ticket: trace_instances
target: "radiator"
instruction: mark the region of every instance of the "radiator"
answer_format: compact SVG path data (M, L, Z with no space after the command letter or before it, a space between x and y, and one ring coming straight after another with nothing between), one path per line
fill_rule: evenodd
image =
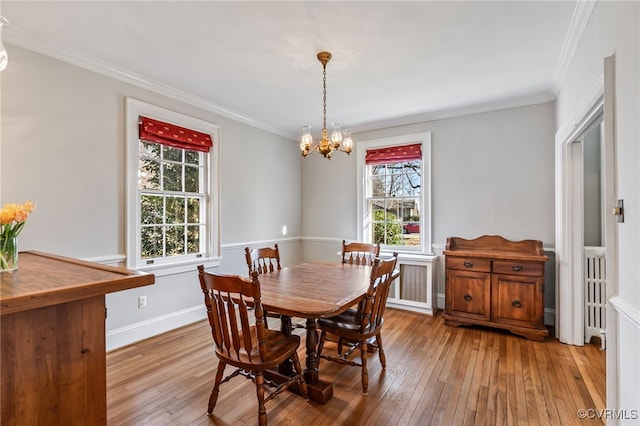
M426 287L428 269L427 267L414 265L401 264L400 267L401 276L400 285L400 293L399 298L409 300L426 303L427 301L427 285Z
M584 247L584 274L585 296L585 310L584 314L585 324L585 342L589 342L592 337L600 337L602 349L605 349L606 313L606 278L605 251L604 247Z

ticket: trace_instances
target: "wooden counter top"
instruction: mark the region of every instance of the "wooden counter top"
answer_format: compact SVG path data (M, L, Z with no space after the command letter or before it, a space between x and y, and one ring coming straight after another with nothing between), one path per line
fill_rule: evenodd
M153 284L155 280L154 274L142 273L129 270L36 251L19 252L19 269L11 273L0 273L0 314L5 315L37 308L55 305L132 288Z

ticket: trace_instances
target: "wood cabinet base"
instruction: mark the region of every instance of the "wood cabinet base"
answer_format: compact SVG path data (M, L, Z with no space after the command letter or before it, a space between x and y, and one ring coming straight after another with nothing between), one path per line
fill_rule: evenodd
M105 323L105 297L101 295L72 302L4 315L1 322L2 344L1 357L2 395L2 426L83 424L84 425L106 425L106 382Z
M461 321L459 317L451 317L444 313L444 323L449 326L478 325L487 327L504 329L533 341L544 341L549 334L548 329L544 326L537 328L520 327L507 324L502 324L490 321L474 320L470 320L466 319Z

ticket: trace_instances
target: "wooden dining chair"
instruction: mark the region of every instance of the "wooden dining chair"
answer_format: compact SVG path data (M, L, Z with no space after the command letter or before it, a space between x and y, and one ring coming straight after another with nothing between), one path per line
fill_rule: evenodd
M358 242L352 242L348 244L343 239L342 244L342 263L346 263L360 265L365 265L372 266L374 259L378 257L380 253L380 244L374 244Z
M263 274L270 273L281 270L279 247L277 243L275 243L273 248L269 247L256 248L252 249L245 247L245 256L248 269L250 276L253 270L259 273L257 274ZM281 315L265 311L265 324L267 321L266 317L281 319ZM303 325L292 323L292 328L304 328Z
M386 359L382 344L381 330L384 322L383 316L387 299L392 281L400 274L395 268L397 261L397 253L393 253L393 257L389 260L375 259L370 276L370 283L366 296L363 310L355 309L350 309L338 316L320 319L316 322L321 333L318 345L318 357L339 363L361 367L362 395L368 395L368 380L367 359L368 345L372 345L378 349L379 359L383 369L386 368ZM328 333L338 336L340 342L352 343L352 349L343 354L336 356L322 354L325 341ZM350 360L349 356L357 346L360 350L360 362Z
M308 391L303 376L297 352L300 342L300 336L286 334L281 332L267 329L264 321L260 285L257 271L252 272L251 280L235 275L219 275L206 272L201 264L198 268L200 283L215 345L215 354L219 361L213 389L209 399L207 414L211 415L218 399L220 385L238 375L246 376L255 383L258 402L258 417L259 425L268 425L265 404L288 386L297 381L301 395L308 401ZM288 359L292 360L296 374L278 386L264 377L264 371L276 367ZM224 371L227 364L237 368L223 379ZM250 325L249 312L250 305L255 315L254 325ZM274 386L276 389L265 397L265 386Z
M253 270L255 270L260 274L273 272L281 269L279 248L277 242L273 248L269 247L256 248L252 249L248 247L245 248L245 256L250 275Z

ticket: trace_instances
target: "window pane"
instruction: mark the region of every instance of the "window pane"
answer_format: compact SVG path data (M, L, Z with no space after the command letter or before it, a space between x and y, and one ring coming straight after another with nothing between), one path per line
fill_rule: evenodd
M398 222L400 217L401 217L400 212L401 205L402 201L401 199L386 199L386 221L391 222Z
M139 157L143 157L156 159L160 159L160 145L156 143L153 143L140 140L139 143Z
M195 193L200 192L199 181L199 167L185 166L185 192L191 192Z
M185 197L166 197L166 218L165 222L169 224L185 223Z
M409 174L404 176L404 196L413 196L420 195L420 177L414 174Z
M163 179L163 190L168 191L182 191L182 165L168 163L163 164L163 170L164 174Z
M141 228L141 257L144 259L163 257L163 246L162 227L158 226L153 226L149 227L145 227Z
M387 192L386 196L391 197L399 197L403 195L402 189L403 183L403 174L392 174L388 176L387 187Z
M185 255L185 226L168 226L166 229L166 256Z
M163 152L163 158L164 160L181 162L182 160L182 154L183 150L179 148L176 148L168 146L162 146Z
M200 165L200 152L196 151L185 150L185 162L187 163L196 165Z
M187 223L200 223L200 204L201 200L198 198L187 198Z
M163 196L145 195L141 195L141 224L163 224Z
M200 253L200 226L187 226L187 253L191 254Z
M160 189L160 163L152 160L141 158L139 161L139 189Z
M373 176L371 180L372 188L371 193L373 197L382 197L386 195L386 187L385 183L386 181L386 176Z

